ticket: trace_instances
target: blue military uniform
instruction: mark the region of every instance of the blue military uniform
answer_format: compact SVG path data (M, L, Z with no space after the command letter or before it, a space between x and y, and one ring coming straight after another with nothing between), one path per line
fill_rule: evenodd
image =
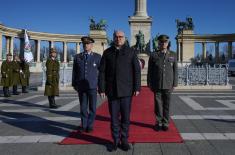
M96 53L92 52L89 54L86 52L85 52L75 55L73 66L72 85L77 92L78 92L80 104L81 120L82 125L82 129L88 131L93 129L93 126L95 118L96 110L97 92L98 74L98 70L101 58L101 55ZM89 114L87 108L87 107L89 107Z

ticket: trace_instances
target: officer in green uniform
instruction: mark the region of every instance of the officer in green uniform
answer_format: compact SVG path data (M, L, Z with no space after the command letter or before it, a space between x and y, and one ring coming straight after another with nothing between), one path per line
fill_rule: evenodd
M55 96L59 96L59 76L60 66L59 62L56 58L56 56L57 54L55 49L53 48L51 48L50 51L50 56L48 60L47 58L46 65L46 83L44 95L47 96L48 96L49 103L49 107L52 108L56 108L58 107L55 102Z
M21 63L18 55L14 55L12 64L13 68L13 95L19 95L19 92L17 90L17 86L21 84L20 79L20 75L22 72L20 65L20 63Z
M7 59L6 60L2 62L1 71L1 84L3 87L4 98L5 97L9 97L11 96L9 91L9 87L12 86L13 69L12 66L12 56L9 52L7 55Z
M169 122L169 109L171 98L171 94L173 90L177 85L178 81L178 74L177 61L175 53L169 50L169 37L166 35L160 35L158 38L158 45L159 49L155 52L153 52L149 59L148 71L147 80L148 87L154 92L155 110L156 119L155 130L159 131L160 130L166 131L168 130Z
M20 74L20 79L22 87L22 93L28 93L27 88L29 85L29 80L30 74L29 65L27 61L23 58L21 58L21 62L20 65L22 72Z

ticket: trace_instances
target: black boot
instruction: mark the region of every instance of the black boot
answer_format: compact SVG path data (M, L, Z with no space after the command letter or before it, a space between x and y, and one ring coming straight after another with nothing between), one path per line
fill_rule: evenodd
M19 95L19 92L17 92L17 85L14 85L13 88L13 95Z
M49 107L53 109L56 109L58 107L55 103L55 101L54 96L48 96L49 103Z
M4 98L5 97L9 97L7 90L7 87L3 87Z
M27 88L26 90L27 87L26 86L22 86L22 93L28 93Z
M9 89L9 87L6 87L7 95L7 97L10 97L11 95Z

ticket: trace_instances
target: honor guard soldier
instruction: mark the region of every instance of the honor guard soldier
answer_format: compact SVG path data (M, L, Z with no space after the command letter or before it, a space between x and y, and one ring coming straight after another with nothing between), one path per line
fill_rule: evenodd
M44 95L47 96L48 96L49 106L51 108L56 108L58 107L55 102L55 96L59 96L59 76L60 66L59 62L56 58L56 56L57 54L55 49L53 48L51 48L49 53L50 57L47 59L46 64L46 82Z
M81 39L83 46L84 52L75 55L73 65L72 85L73 87L78 93L80 103L81 123L81 131L91 132L93 129L94 122L96 113L97 91L98 79L98 70L101 58L101 55L92 51L94 40L90 37L86 36L81 38Z
M12 56L9 52L6 56L7 56L6 60L2 62L1 69L1 84L3 87L4 98L5 97L9 97L11 96L9 91L9 87L13 86L12 85L13 75L12 58Z
M18 55L14 55L13 58L12 67L13 65L13 95L19 95L19 92L17 90L17 86L21 84L20 77L20 75L22 72L20 65L20 63L21 63Z
M161 130L166 131L168 130L169 122L169 108L171 100L171 94L173 90L177 85L178 78L177 59L175 53L169 50L169 37L166 35L160 35L158 38L158 44L159 49L155 52L152 53L149 59L148 71L147 78L147 83L150 88L154 93L155 109L154 109L156 117L156 123L154 128L157 131Z
M24 58L21 58L21 62L20 64L22 72L20 73L20 77L22 88L22 93L28 93L27 88L29 85L29 79L30 75L29 64Z

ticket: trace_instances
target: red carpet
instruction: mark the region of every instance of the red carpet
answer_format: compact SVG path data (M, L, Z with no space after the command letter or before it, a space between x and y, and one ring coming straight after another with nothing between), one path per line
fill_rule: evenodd
M154 109L154 104L153 95L149 89L143 86L141 92L138 97L133 98L131 114L131 122L129 136L129 142L134 143L142 143L146 142L153 143L163 142L172 143L178 143L183 142L182 138L179 133L172 120L170 122L169 126L169 130L166 132L161 131L157 132L153 130L153 126L155 122ZM108 105L105 101L97 110L97 114L94 126L94 131L91 133L81 133L77 131L72 132L69 137L66 138L61 141L60 144L85 144L100 143L98 144L108 143L112 142L110 127L110 120L109 116Z

